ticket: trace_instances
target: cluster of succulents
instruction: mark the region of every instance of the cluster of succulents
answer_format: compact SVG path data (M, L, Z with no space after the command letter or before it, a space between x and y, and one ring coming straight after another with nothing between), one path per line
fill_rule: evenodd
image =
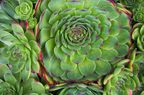
M0 70L0 95L144 95L144 24L144 0L2 0L0 3Z

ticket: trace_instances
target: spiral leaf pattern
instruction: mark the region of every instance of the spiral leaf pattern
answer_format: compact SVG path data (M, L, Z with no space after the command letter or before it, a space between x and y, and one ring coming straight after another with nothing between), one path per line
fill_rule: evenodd
M33 3L29 0L22 0L24 1L21 0L20 4L15 8L15 11L17 15L18 15L21 20L26 20L30 18L34 13L33 7Z
M95 0L97 1L90 0L90 2L86 0L54 0L49 2L48 7L42 14L39 26L41 31L40 32L40 39L44 60L44 64L49 74L57 81L82 81L86 80L90 81L95 80L101 76L105 75L111 71L111 65L114 60L121 59L126 55L128 51L128 47L127 43L128 43L130 39L130 35L129 30L130 28L128 16L118 8L110 2L106 0Z

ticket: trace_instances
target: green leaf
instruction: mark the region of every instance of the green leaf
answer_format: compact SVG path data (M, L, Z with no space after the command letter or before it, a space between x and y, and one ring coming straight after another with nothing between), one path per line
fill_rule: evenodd
M144 91L141 91L143 92L139 95L144 95Z
M60 67L60 60L59 60L54 56L53 56L49 59L44 60L45 65L47 70L50 74L52 74L56 76L61 76L64 72Z
M66 54L68 55L72 55L73 53L73 51L63 46L61 46L61 50Z
M45 42L49 40L50 36L50 31L49 33L48 29L43 28L40 32L40 36L41 40L40 38L40 43L42 46L46 43Z
M9 68L4 64L0 64L0 70L1 74L0 72L0 78L2 78L4 74L10 72Z
M9 46L16 43L18 41L13 35L6 31L3 31L2 29L0 37L0 42L1 42L6 45Z
M50 1L51 0L44 0L41 2L40 9L42 11L43 11L49 7L47 6ZM36 0L36 1L37 1L38 0Z
M128 49L129 49L128 45L117 45L115 48L117 51L119 55L119 57L123 57L128 53Z
M31 93L28 95L40 95L36 93L35 93Z
M34 33L29 30L25 30L27 31L24 33L26 37L29 41L33 40L37 40L36 39L34 35Z
M95 62L90 60L86 58L83 62L78 64L79 71L84 75L86 76L93 73L95 71L96 67L96 66Z
M51 57L54 53L55 41L54 39L49 39L45 44L45 48L49 57Z
M100 38L99 39L95 41L92 45L92 48L98 48L103 44L103 40L104 39Z
M67 56L61 49L61 48L56 46L54 49L54 53L56 57L62 61L66 59L67 57Z
M91 49L91 47L92 46L88 45L84 47L81 47L80 51L79 49L78 52L83 55L87 55Z
M107 49L107 50L112 49L117 42L118 42L116 37L110 36L109 37L107 40L105 40L102 46L102 48Z
M98 60L101 56L102 54L101 49L97 48L92 48L89 52L87 56L87 58L94 61Z
M36 64L32 64L32 66L31 66L33 71L37 73L39 72L40 68L39 62L34 63Z
M103 83L105 86L112 77L113 79L113 77L112 73L111 75L107 75L104 79Z
M4 80L12 85L15 85L17 81L15 77L10 73L5 73L4 76Z
M31 49L33 49L36 53L37 54L41 53L40 52L40 47L39 47L37 42L33 40L32 39L29 43L30 47L31 45Z
M141 41L139 36L137 39L137 44L138 48L142 51L144 51L144 47L142 42Z
M35 93L40 94L45 93L45 89L43 85L41 83L37 82L33 82L31 83L32 87L32 92Z
M129 20L127 14L123 13L121 13L117 19L117 21L118 21L120 26L122 26L127 29L129 30L130 28Z
M16 19L15 16L15 8L18 4L18 1L14 0L8 0L4 2L2 2L1 7L2 5L2 10L3 10L11 17Z
M24 34L24 32L22 28L19 24L12 24L12 29L14 34L19 40L20 41L28 42L28 40Z
M100 75L104 75L110 72L111 70L111 64L108 62L103 60L99 60L97 61L96 62L96 67L95 72Z
M118 21L114 20L111 21L110 34L112 36L117 36L118 35L120 31L117 29L119 29L119 25Z
M138 38L139 34L139 28L135 28L132 34L132 38L135 40Z
M76 69L67 73L67 75L68 79L73 80L78 80L83 78L83 76L77 67Z
M31 63L26 63L24 68L21 72L21 76L23 80L25 80L29 79L31 72Z
M129 88L132 90L134 90L136 86L135 81L131 78L127 81L126 85L128 89Z
M82 63L84 61L85 57L85 56L78 53L79 52L74 52L70 57L70 61L76 64Z
M52 14L50 10L46 9L43 14L42 16L41 14L41 19L39 23L40 23L40 27L39 25L40 29L44 28L48 28L49 27L48 25L50 24L48 24L51 14ZM49 30L50 29L48 29L48 30Z
M51 9L53 10L51 11L54 11L62 9L64 6L65 1L61 0L53 0L55 1L50 1L48 5L50 6L47 6Z
M121 29L119 34L118 37L118 41L120 44L124 44L128 42L130 39L130 35L129 31L125 29Z
M76 69L77 68L77 64L76 64L72 62L71 62L69 58L68 58L65 60L61 61L60 65L62 69L62 70L67 71L72 71Z
M115 58L116 56L117 58L118 52L114 49L108 50L102 49L101 48L102 54L102 58L105 60L111 60Z
M8 64L9 62L8 58L7 58L0 54L0 64Z

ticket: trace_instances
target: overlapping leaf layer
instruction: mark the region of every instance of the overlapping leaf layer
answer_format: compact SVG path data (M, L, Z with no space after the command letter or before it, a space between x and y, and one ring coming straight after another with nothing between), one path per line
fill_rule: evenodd
M41 17L40 26L40 38L42 50L44 58L44 64L49 74L58 81L62 80L71 81L96 80L100 77L110 72L111 70L113 61L118 59L122 59L127 53L129 48L127 44L130 40L130 34L129 30L130 28L128 16L123 12L118 9L118 8L108 1L104 0L92 1L90 2L86 0L75 1L71 0L67 1L63 0L54 0L49 2L48 8L46 9Z
M144 4L143 0L2 0L0 3L0 95L144 95L144 64L144 13Z

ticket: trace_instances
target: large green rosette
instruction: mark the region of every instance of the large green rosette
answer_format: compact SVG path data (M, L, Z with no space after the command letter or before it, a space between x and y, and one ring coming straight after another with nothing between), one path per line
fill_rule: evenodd
M24 74L21 76L25 79L27 79L29 78L32 71L38 73L39 71L39 64L38 59L40 51L38 45L34 39L34 38L31 34L30 36L30 31L28 31L24 32L23 28L18 24L14 23L12 23L11 27L11 31L5 30L1 30L0 40L0 44L2 45L0 49L0 63L3 64L8 64L11 68L14 73L22 72L20 73Z
M130 28L128 16L122 11L122 7L118 7L114 5L110 2L106 0L95 0L97 1L91 0L90 1L84 0L51 0L48 4L48 8L43 11L40 21L39 25L40 31L40 42L43 55L44 66L45 66L49 76L50 76L56 81L91 81L96 80L102 76L108 74L111 70L113 62L119 59L123 59L128 52L128 43L130 39L130 34L129 32Z

